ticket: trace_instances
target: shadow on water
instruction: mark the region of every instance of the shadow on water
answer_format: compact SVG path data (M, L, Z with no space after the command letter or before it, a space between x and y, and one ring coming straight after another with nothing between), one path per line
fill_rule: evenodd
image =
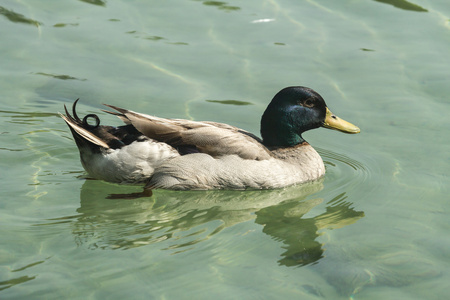
M373 0L375 1L387 4L389 4L395 7L405 10L420 12L428 12L428 10L420 6L405 0Z
M28 282L29 281L36 279L37 276L31 276L25 275L23 276L16 277L8 280L2 281L0 281L0 291L13 287L16 285ZM18 269L11 270L11 273L19 272L23 271L40 264L44 263L47 260L41 260L27 265Z
M13 287L13 286L27 282L36 278L36 276L31 277L27 276L23 276L16 278L7 280L5 281L0 281L0 291Z
M102 6L106 6L106 1L98 0L79 0L79 1L95 5Z
M228 3L220 1L200 1L204 4L202 5L211 6L212 6L224 11L228 12L240 10L240 7L236 6L228 5Z
M41 22L28 18L21 14L5 8L1 6L0 7L0 15L2 15L8 19L10 21L14 23L21 23L26 24L33 25L37 27L42 24Z
M253 105L253 103L244 101L236 100L205 100L206 102L215 103L223 104L228 105L233 105L242 106L249 105Z
M364 212L356 211L350 207L351 203L345 203L329 200L326 211L316 216L304 217L312 209L323 202L323 200L309 196L321 190L323 186L321 181L284 189L265 191L193 191L187 192L155 191L153 197L130 200L112 200L107 198L110 193L130 188L93 180L87 180L82 187L80 195L81 204L75 216L51 220L57 223L73 222L73 233L78 244L93 249L128 249L156 243L164 250L170 250L175 253L189 250L197 244L207 240L224 229L240 223L253 220L262 226L262 231L283 244L284 251L278 261L280 265L291 266L306 265L315 262L323 257L323 245L316 240L319 235L318 231L325 228L338 228L355 222L364 216Z

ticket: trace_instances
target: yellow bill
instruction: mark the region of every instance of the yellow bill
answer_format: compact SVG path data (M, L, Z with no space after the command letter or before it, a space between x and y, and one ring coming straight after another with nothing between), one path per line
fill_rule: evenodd
M326 116L325 120L323 124L323 127L340 131L345 133L354 134L359 133L360 129L356 126L342 119L341 119L335 115L327 108L326 112Z

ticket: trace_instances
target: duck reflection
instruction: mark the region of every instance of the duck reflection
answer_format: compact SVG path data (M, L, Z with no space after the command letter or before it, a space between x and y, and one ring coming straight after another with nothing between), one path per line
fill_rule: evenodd
M318 261L323 255L323 245L316 240L321 229L339 227L353 223L363 216L363 212L354 211L348 203L331 200L325 212L316 216L306 217L304 216L324 200L307 197L321 190L323 186L321 181L277 190L255 191L199 191L181 192L156 190L153 197L128 200L108 199L108 194L136 188L120 186L94 180L87 180L82 187L80 195L81 205L75 218L73 231L78 244L87 246L91 249L127 249L157 243L163 249L179 251L185 251L194 245L210 238L225 228L244 222L254 220L263 227L263 232L284 244L285 251L281 255L280 264L287 266L305 265Z

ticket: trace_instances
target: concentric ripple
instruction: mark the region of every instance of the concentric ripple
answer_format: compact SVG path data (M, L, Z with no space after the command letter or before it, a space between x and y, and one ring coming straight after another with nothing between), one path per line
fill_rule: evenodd
M363 184L365 182L369 181L375 171L371 166L342 154L319 148L318 151L322 157L327 171L325 179L327 188L332 190L335 189L343 189L345 190L354 188L355 186Z

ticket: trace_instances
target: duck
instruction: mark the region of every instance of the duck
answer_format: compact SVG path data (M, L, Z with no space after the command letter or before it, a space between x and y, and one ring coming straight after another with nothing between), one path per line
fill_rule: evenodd
M358 127L338 117L329 110L323 98L313 89L301 86L292 86L281 89L273 98L262 115L260 126L261 138L245 130L224 123L163 118L136 112L104 103L111 110L101 110L116 116L125 123L120 126L100 125L100 117L96 114L88 114L81 119L76 112L77 99L72 106L72 115L64 104L65 114L59 114L69 127L79 151L81 164L90 177L114 183L125 184L144 184L144 192L156 189L181 190L203 190L226 189L235 190L258 189L274 189L314 181L324 176L325 168L322 158L314 148L302 138L302 134L306 131L322 127L339 131L344 133L355 134L361 132Z

